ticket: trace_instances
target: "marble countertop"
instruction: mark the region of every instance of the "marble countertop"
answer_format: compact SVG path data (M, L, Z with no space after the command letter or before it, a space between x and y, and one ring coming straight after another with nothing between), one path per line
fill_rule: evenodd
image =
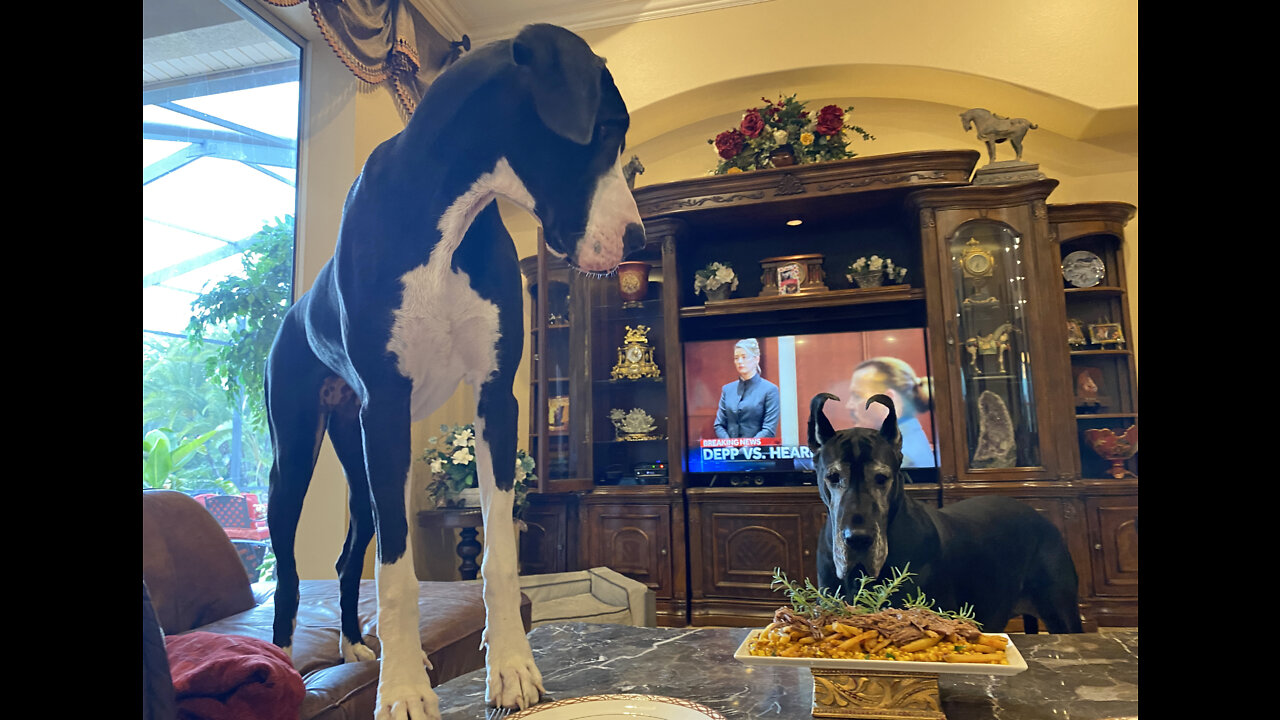
M559 699L609 693L640 693L682 698L710 706L730 720L804 720L811 717L813 686L809 669L772 666L750 666L733 659L734 651L749 632L749 628L649 628L573 622L543 625L528 635L549 697ZM1030 666L1027 671L1010 677L942 675L939 681L940 698L948 720L1105 720L1138 717L1138 632L1126 630L1072 635L1013 635L1013 641ZM454 679L437 688L443 720L483 719L485 671L481 669Z

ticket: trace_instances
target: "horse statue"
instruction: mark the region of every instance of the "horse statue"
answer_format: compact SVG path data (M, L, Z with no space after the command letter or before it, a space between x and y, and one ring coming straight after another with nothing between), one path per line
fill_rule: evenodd
M633 155L629 162L623 167L622 171L628 187L633 190L636 176L645 172L645 169L636 155Z
M960 114L964 131L970 131L971 125L976 126L977 138L985 142L988 150L990 162L995 163L995 145L1009 140L1016 153L1017 160L1022 161L1022 140L1029 129L1037 129L1037 125L1024 118L1016 118L1012 119L997 115L981 108L974 108Z

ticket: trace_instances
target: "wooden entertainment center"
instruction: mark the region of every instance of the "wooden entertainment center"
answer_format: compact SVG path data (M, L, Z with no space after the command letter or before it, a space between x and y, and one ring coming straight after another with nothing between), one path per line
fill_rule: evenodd
M1118 435L1137 422L1137 395L1123 259L1124 227L1136 209L1124 203L1049 204L1056 179L983 186L969 181L981 154L969 150L901 153L679 181L640 188L634 193L645 223L648 244L633 259L651 264L648 295L624 306L617 277L591 278L569 269L540 243L538 255L522 260L532 303L531 423L527 447L537 460L538 487L532 489L521 546L522 573L534 574L605 565L648 584L655 591L660 625L763 625L782 600L769 586L775 566L793 577L816 578L814 550L825 511L812 480L785 479L752 484L685 470L683 343L698 339L927 327L933 432L940 467L910 470L912 496L939 506L984 493L1008 494L1032 505L1062 530L1076 562L1085 626L1137 626L1137 456L1111 466L1084 439L1087 428L1108 428ZM827 292L762 297L761 259L822 253ZM1005 406L1017 449L1004 463L974 460L988 405ZM887 254L909 270L902 284L876 288L849 287L844 268L852 259ZM694 291L694 272L712 261L730 261L741 281L730 300L708 302ZM658 376L615 378L611 371L624 357L624 338L642 327ZM622 439L609 411L637 409L654 419L656 430ZM1073 283L1064 280L1063 261L1068 255L1086 277ZM830 404L827 413L837 427L849 425ZM1067 337L1069 320L1085 333Z

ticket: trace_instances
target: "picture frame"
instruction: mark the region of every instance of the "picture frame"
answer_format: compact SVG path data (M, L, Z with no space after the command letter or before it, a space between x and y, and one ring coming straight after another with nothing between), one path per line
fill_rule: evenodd
M548 399L548 431L553 432L564 432L568 430L569 420L569 396L553 396Z
M1069 318L1066 323L1067 331L1067 341L1070 346L1074 347L1088 344L1084 329L1084 323L1077 319Z
M1097 323L1088 326L1090 341L1093 344L1103 346L1114 345L1118 347L1124 344L1125 340L1123 336L1122 326L1118 323Z
M824 256L820 254L805 254L765 258L760 261L762 270L759 297L787 297L800 296L830 291L825 284L825 273L823 269Z
M781 265L776 270L777 275L778 295L793 295L799 293L804 273L803 268L797 263L793 262Z

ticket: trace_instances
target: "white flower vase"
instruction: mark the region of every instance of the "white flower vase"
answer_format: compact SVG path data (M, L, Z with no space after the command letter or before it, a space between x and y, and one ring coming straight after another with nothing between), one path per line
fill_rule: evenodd
M458 498L464 507L481 507L481 500L480 489L477 487L465 488L459 492Z
M884 277L883 271L876 271L872 272L854 273L846 276L851 280L856 283L859 288L881 287L883 283Z
M708 301L722 301L728 299L729 295L729 288L726 284L714 289L708 288L704 289Z

